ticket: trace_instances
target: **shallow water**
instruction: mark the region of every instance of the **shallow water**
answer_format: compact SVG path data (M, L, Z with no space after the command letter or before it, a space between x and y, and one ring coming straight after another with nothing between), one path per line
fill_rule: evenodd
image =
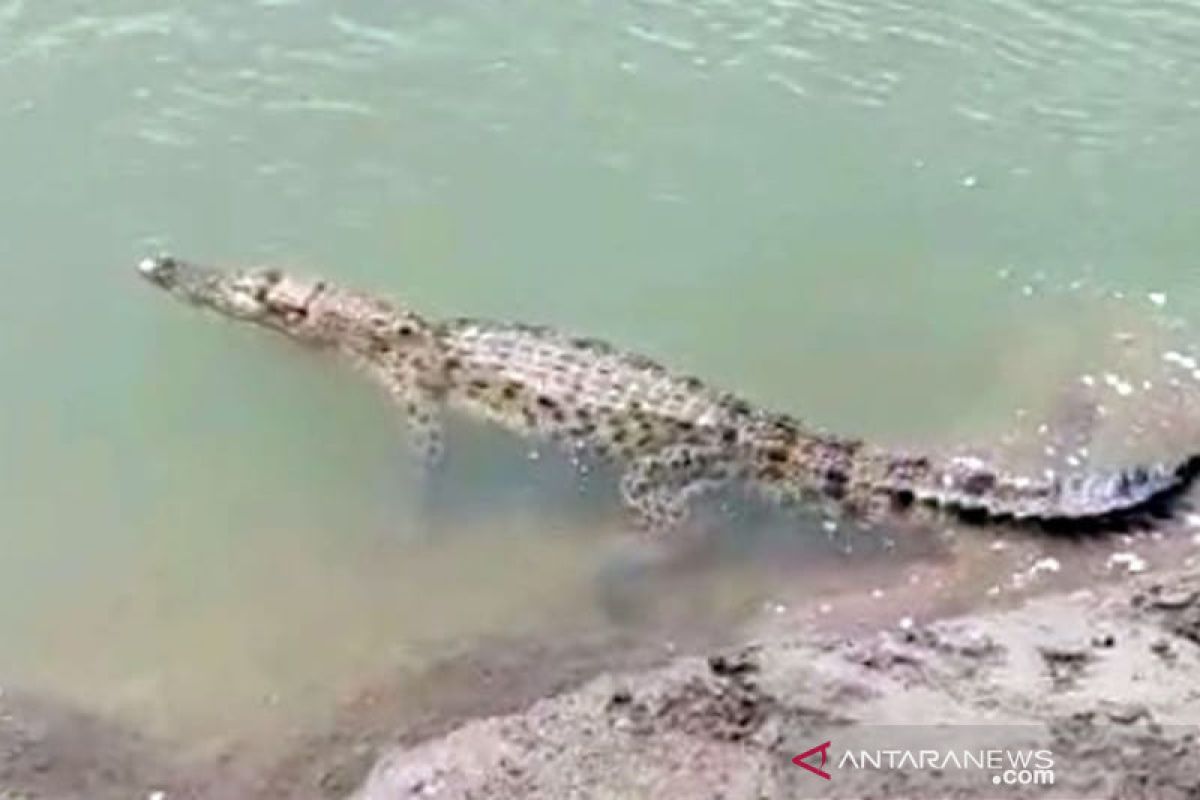
M550 322L638 349L831 429L924 446L997 441L1025 408L1016 447L1041 452L1034 418L1064 407L1085 371L1144 418L1187 405L1164 395L1163 349L1186 351L1199 310L1196 140L1200 140L1200 4L979 2L944 11L913 3L669 1L464 4L116 1L88 4L0 2L0 159L8 188L0 197L0 247L7 290L0 294L0 373L5 376L0 432L0 680L33 685L176 737L222 735L319 716L369 673L422 668L445 646L516 631L558 635L611 623L594 584L622 531L613 504L522 464L521 448L469 432L430 516L392 411L365 383L258 334L209 320L154 295L131 272L140 256L163 249L206 260L268 260L400 296L422 310ZM803 546L759 536L634 603L634 616L661 607L679 625L727 624L763 604L817 601L823 591L910 582L910 566L958 564L960 545L933 542L855 557L813 525ZM1123 357L1153 382L1125 396L1104 374ZM1108 422L1110 457L1137 452L1124 424ZM1155 346L1122 356L1125 332ZM1179 432L1147 449L1187 444Z

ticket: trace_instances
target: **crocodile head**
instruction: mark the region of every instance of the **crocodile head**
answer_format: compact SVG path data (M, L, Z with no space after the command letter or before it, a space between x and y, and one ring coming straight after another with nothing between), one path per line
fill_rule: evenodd
M202 265L167 256L143 259L138 266L139 273L150 282L188 303L215 311L221 315L270 328L311 345L330 346L361 355L370 355L418 342L430 335L429 326L418 317L385 301L360 293L334 287L322 281L297 277L275 268L225 269Z

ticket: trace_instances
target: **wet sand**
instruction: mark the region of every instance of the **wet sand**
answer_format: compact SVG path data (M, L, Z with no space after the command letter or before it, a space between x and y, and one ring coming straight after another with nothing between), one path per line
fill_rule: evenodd
M793 626L793 620L776 618L752 634L744 646L680 660L658 670L607 673L575 691L535 703L517 714L474 720L430 741L394 748L372 770L357 800L407 797L488 798L633 797L711 798L840 797L1195 797L1200 790L1200 753L1195 746L1195 725L1200 716L1200 571L1187 570L1035 599L1008 610L951 618L931 624L839 635ZM900 726L883 746L900 747L937 725L953 726L928 739L929 746L953 747L972 736L990 748L1047 749L1053 753L1055 786L994 786L979 773L906 768L880 771L837 770L828 784L790 763L793 756L827 739L837 744L880 738L881 726Z
M655 643L651 637L604 635L567 642L480 642L421 676L382 676L348 698L326 724L256 746L239 744L185 757L168 743L150 741L134 730L10 689L0 700L0 797L79 798L456 798L667 797L678 798L871 797L1194 797L1200 790L1200 756L1193 727L1200 716L1200 568L1180 557L1176 566L1081 588L1079 579L1040 595L1014 594L982 611L955 610L896 620L911 598L845 595L833 611L817 603L767 610L732 630ZM973 736L988 747L1048 749L1054 754L1055 786L991 786L978 773L906 768L878 771L835 770L827 783L790 763L794 755L829 739L834 759L854 742L875 741L897 748L924 736L942 747ZM1181 524L1167 535L1183 547L1192 533Z

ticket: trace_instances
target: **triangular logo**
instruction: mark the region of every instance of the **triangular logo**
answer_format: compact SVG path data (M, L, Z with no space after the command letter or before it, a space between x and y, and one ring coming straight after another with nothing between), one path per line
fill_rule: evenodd
M820 767L824 767L828 760L827 751L831 744L831 740L824 743L814 747L796 756L792 759L792 763L807 770L820 777L826 780L831 780L831 775L823 770L804 761L819 752L821 757Z

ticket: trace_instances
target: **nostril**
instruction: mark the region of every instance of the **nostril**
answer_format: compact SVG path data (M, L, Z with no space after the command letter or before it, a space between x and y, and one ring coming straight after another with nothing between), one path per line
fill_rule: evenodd
M137 266L139 272L145 277L155 280L161 280L169 275L173 270L176 264L174 259L168 256L160 257L148 257L141 260Z

